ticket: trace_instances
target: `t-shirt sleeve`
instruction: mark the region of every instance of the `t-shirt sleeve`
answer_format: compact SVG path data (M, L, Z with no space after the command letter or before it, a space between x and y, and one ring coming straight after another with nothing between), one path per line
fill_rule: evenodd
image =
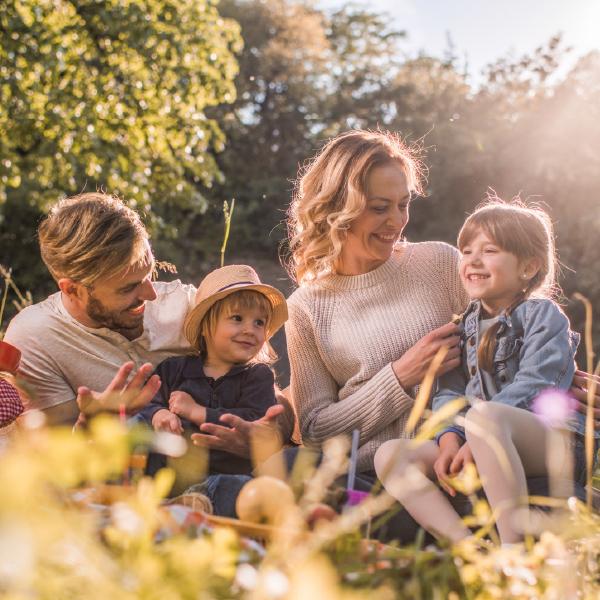
M28 315L26 309L14 318L9 325L5 335L4 340L18 348L22 354L18 375L26 381L29 398L25 398L25 405L26 409L36 408L41 409L47 408L75 400L78 392L70 386L37 329L29 326L27 322Z

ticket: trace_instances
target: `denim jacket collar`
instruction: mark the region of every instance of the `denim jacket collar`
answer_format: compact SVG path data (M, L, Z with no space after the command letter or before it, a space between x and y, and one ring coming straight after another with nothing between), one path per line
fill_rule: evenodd
M478 324L480 320L480 316L482 311L482 305L480 300L472 300L463 315L462 320L462 325L465 335L468 336L473 335L478 329ZM497 317L500 324L497 334L499 336L503 335L508 329L512 328L512 321L511 316L507 315L504 311Z

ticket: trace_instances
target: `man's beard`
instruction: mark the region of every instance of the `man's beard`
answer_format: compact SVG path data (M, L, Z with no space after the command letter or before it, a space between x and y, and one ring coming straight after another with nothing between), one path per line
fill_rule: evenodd
M112 311L108 309L96 298L90 293L88 297L88 303L86 308L87 316L99 325L121 334L128 339L132 340L140 336L143 331L143 313L140 315L126 315L124 310L117 311ZM142 303L138 302L125 309L127 310L139 307Z

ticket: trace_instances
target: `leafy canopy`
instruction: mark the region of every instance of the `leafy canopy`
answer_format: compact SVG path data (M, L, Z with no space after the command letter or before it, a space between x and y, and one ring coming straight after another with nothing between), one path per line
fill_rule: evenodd
M151 214L154 204L176 204L201 211L206 203L201 191L221 176L213 156L224 147L224 136L217 122L206 115L206 108L235 100L234 78L238 70L235 55L242 47L237 22L220 17L214 0L8 0L0 5L0 203L29 203L42 211L61 195L100 188L123 195L132 204Z

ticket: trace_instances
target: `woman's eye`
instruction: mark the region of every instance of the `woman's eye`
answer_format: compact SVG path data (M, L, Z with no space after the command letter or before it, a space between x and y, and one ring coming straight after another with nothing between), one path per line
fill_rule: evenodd
M375 213L380 214L386 212L387 208L386 206L376 206L372 207L372 209Z

